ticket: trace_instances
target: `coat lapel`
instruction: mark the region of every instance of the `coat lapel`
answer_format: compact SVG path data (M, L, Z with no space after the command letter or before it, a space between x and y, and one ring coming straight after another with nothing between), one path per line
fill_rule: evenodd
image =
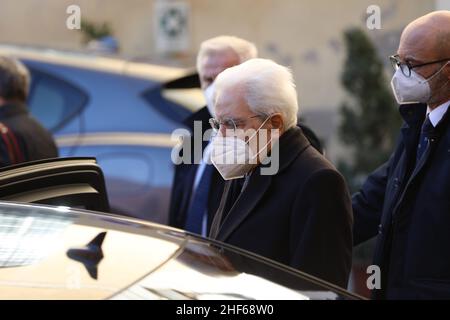
M224 241L230 236L233 231L237 229L264 195L268 189L271 183L271 176L264 176L260 174L260 168L257 168L252 174L245 190L240 194L235 203L231 208L229 213L226 216L218 233L217 240ZM229 194L223 195L228 198Z
M426 113L426 105L420 104L413 106L405 106L406 109L400 110L406 122L405 126L402 129L402 133L405 144L405 159L415 159L415 154L421 129ZM409 166L411 174L410 176L410 180L414 179L422 170L429 159L432 149L443 134L450 119L450 108L439 123L436 128L432 128L427 134L431 141L423 156L423 158L419 163L415 163L415 161L409 161ZM415 167L410 167L412 163Z
M405 145L405 153L402 158L403 160L398 167L400 168L400 172L403 177L404 182L402 192L396 200L396 204L392 210L397 216L399 218L408 214L405 212L400 215L396 210L404 200L406 195L410 191L411 182L417 178L423 171L426 163L430 160L430 157L450 118L450 113L448 112L444 116L436 128L433 128L427 133L430 141L422 157L417 164L415 160L416 156L415 152L417 148L418 140L423 122L425 118L426 110L426 105L418 105L411 108L411 106L406 106L410 110L405 115L401 108L401 112L406 122L405 126L402 129L402 133Z
M401 115L405 122L401 129L401 134L404 145L404 153L400 160L404 164L400 165L401 171L398 176L401 180L404 186L411 175L415 165L416 151L419 137L422 124L425 118L426 110L426 105L420 104L416 105L402 105L399 110Z

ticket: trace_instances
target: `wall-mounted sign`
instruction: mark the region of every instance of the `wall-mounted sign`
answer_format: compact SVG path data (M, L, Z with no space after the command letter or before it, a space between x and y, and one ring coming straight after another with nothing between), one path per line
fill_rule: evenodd
M190 10L189 5L186 1L178 0L155 0L154 20L155 24L154 28L156 43L156 47L157 51L166 53L181 52L189 50L189 28Z

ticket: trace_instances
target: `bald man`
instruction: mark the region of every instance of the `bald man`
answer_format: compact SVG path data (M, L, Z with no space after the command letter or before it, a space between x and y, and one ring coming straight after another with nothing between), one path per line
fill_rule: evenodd
M401 36L398 53L390 58L395 71L391 84L396 99L400 106L399 111L404 120L399 142L388 162L383 165L370 175L360 191L353 196L354 224L354 245L377 236L377 244L373 263L379 267L381 272L381 287L372 290L374 298L389 299L450 299L450 110L450 11L437 11L424 16L414 21L406 27ZM372 283L378 285L377 280Z

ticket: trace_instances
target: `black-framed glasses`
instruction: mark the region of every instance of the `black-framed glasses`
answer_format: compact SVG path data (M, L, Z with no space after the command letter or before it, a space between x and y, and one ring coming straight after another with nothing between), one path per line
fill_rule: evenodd
M237 129L239 124L244 123L246 120L254 118L260 118L264 116L260 115L255 115L257 116L253 116L243 119L235 119L229 118L222 121L219 120L215 118L211 118L209 119L209 123L211 126L215 131L219 131L221 126L228 130L235 130Z
M411 65L410 62L401 62L399 55L393 55L389 57L391 63L395 71L396 71L400 68L402 72L406 77L410 77L411 75L411 71L415 68L422 67L428 65L450 61L450 58L443 59L435 61L420 64L416 65Z

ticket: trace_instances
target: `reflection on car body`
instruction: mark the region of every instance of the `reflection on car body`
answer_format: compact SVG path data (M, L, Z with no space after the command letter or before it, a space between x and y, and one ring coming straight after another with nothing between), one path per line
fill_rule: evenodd
M342 289L310 276L272 261L219 242L201 238L173 228L134 219L61 207L0 202L0 299L233 299L357 299L358 297ZM101 247L102 258L98 260L96 277L92 277L83 259L73 259L73 248L86 248L86 244L94 242Z

